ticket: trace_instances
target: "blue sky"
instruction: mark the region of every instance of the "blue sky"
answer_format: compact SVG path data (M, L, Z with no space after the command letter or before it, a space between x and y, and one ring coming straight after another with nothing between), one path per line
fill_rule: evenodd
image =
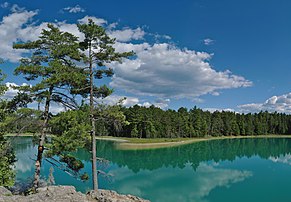
M137 59L133 61L124 61L123 65L112 64L116 74L112 79L105 82L114 88L116 92L105 101L111 103L124 96L128 97L125 105L139 104L147 106L151 104L164 108L176 109L183 107L191 108L195 105L204 109L229 109L242 112L253 112L264 110L291 113L291 79L291 1L285 0L278 1L272 0L183 0L179 1L169 0L156 1L152 0L136 1L125 0L87 1L64 1L31 0L29 1L1 1L0 14L0 42L1 46L0 55L6 62L3 69L8 76L6 81L20 85L25 82L23 78L12 76L13 68L17 66L17 59L23 56L23 52L16 52L10 48L14 42L37 39L38 34L47 22L54 23L65 31L70 31L77 35L74 23L85 22L88 17L94 18L96 22L105 27L109 35L117 38L117 51L134 50L137 54Z

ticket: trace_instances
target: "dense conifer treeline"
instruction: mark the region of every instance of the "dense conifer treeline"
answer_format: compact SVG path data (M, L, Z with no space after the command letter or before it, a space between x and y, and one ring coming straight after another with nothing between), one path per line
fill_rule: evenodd
M148 108L136 105L129 108L118 106L107 106L99 107L96 113L96 132L98 136L103 136L108 135L122 137L145 138L185 138L215 136L230 136L263 135L274 134L286 135L291 134L291 115L283 113L276 113L264 112L243 114L227 111L217 111L213 112L205 111L196 107L189 110L183 107L177 110L168 109L164 110L154 106ZM67 134L77 135L81 133L88 133L88 128L90 123L88 117L89 111L86 105L77 110L71 110L52 116L49 122L50 128L50 133L66 139L75 139ZM39 128L34 126L23 128L23 124L28 125L27 122L31 121L31 115L27 117L22 117L21 121L14 122L13 127L7 127L6 130L13 133L18 133L20 127L23 133L27 132L34 133L39 132ZM78 131L78 133L73 133L68 131ZM38 120L33 120L34 125ZM22 120L28 118L28 121Z
M136 105L129 108L123 108L122 110L124 113L129 124L123 127L123 131L112 133L121 136L144 138L163 138L192 137L219 136L257 135L278 134L291 134L291 116L283 113L270 113L266 111L265 112L242 114L233 112L225 111L220 112L216 111L212 113L195 107L189 110L182 107L176 111L169 109L165 111L159 108L152 106L148 108Z

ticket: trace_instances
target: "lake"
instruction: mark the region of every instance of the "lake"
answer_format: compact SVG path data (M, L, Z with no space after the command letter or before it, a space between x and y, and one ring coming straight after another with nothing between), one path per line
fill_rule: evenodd
M255 201L273 202L278 201L291 201L290 185L291 181L291 139L279 138L247 138L243 139L229 139L208 141L184 145L176 147L147 150L135 150L131 151L119 150L115 148L115 142L97 140L97 153L99 157L107 159L110 163L99 163L98 168L110 175L105 176L99 175L99 186L103 189L111 189L121 193L136 195L155 202L176 201L219 202L234 201L238 202ZM34 172L34 161L36 153L36 148L32 143L32 137L17 137L13 141L18 161L16 163L16 181L23 181L32 177ZM83 182L72 177L58 168L54 168L53 176L57 185L72 185L82 192L88 191L91 187L91 180ZM79 150L76 154L85 165L83 170L91 174L90 154L85 150ZM42 177L47 179L52 165L48 161L43 161L42 172Z

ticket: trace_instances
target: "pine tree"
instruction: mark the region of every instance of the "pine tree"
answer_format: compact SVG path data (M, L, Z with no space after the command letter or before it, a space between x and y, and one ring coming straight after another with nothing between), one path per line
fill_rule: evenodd
M36 84L19 88L22 90L27 91L34 100L44 100L45 104L43 114L43 120L41 133L39 138L37 158L35 165L34 186L34 191L39 185L40 175L40 171L43 155L46 136L48 132L48 125L51 101L61 103L68 107L75 107L76 105L75 100L67 95L66 90L72 93L73 86L79 86L86 81L80 69L75 66L73 60L80 60L81 53L78 50L79 45L76 37L69 33L60 31L59 29L48 23L48 30L43 30L40 35L38 40L30 42L15 44L13 47L17 49L26 49L32 51L30 58L23 58L20 60L20 64L15 70L15 74L18 75L22 74L27 81L35 80Z
M94 77L97 79L101 79L105 76L111 77L113 74L113 70L109 68L106 68L106 63L116 62L122 62L122 58L127 58L133 55L133 52L128 52L120 53L116 52L113 46L115 42L115 39L111 39L107 34L104 28L95 24L93 20L89 19L87 24L79 24L77 25L80 32L84 34L84 40L80 42L80 47L82 51L86 52L83 58L83 62L87 65L84 69L86 72L86 76L90 84L86 86L78 92L84 95L89 94L90 106L91 131L92 153L92 159L93 189L98 190L97 172L96 143L95 137L96 137L95 121L94 112L94 98L103 98L111 94L112 90L105 85L98 87L94 84Z

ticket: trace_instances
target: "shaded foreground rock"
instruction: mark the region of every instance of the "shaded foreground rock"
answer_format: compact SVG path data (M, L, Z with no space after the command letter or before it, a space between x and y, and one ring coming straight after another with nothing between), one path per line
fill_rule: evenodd
M97 192L91 191L86 195L76 191L74 186L50 186L48 187L38 188L38 193L26 196L17 195L13 195L10 191L3 187L0 187L0 202L34 202L38 201L53 202L92 202L96 201L101 202L150 202L135 196L129 195L120 195L114 191L106 190L100 190Z
M108 190L99 190L98 192L90 191L87 195L90 199L94 199L95 201L104 202L149 202L149 200L145 200L140 198L136 196L130 195L121 195L114 191Z

